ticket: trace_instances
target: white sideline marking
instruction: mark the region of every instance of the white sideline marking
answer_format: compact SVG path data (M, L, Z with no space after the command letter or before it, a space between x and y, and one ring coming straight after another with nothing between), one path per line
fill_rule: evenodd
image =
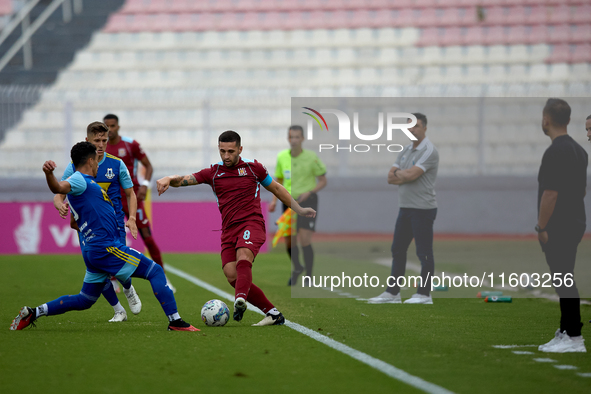
M576 373L578 376L591 378L591 373Z
M549 358L534 358L533 360L537 362L550 363L555 362L557 361Z
M578 367L571 365L554 365L555 368L562 370L574 370L578 369Z
M391 377L428 393L443 394L453 394L453 392L417 377L410 374L389 364L343 344L327 337L299 324L286 320L286 326L353 358ZM234 301L234 296L206 282L167 264L165 266L167 271L187 280L192 283L232 302ZM249 303L249 309L260 314L264 315L264 313Z
M494 345L491 347L499 349L510 349L514 348L531 347L536 347L539 345Z
M515 350L511 352L517 355L531 355L535 353L528 351L518 351Z

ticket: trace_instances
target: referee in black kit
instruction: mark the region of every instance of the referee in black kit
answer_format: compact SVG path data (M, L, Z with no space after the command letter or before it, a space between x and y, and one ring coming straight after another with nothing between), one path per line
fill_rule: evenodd
M560 299L561 320L560 327L551 341L538 347L540 351L557 353L574 352L586 352L581 330L583 325L581 321L579 293L573 278L577 248L585 232L586 222L584 199L586 187L588 156L585 150L567 134L567 126L570 120L571 109L567 102L561 99L549 98L543 110L542 131L553 141L543 155L538 177L538 222L535 228L548 265L552 274L553 284Z

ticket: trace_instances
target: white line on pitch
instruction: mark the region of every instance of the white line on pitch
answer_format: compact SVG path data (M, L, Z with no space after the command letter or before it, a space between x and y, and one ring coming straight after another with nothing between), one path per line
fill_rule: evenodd
M538 347L538 345L494 345L491 347L499 349L510 349L514 348L531 347Z
M574 370L578 369L578 367L571 365L553 365L555 368L563 370Z
M556 362L558 361L548 358L533 358L533 360L537 362L550 363Z
M350 347L327 337L299 324L286 320L285 325L292 329L326 345L367 365L391 377L428 393L444 394L452 394L452 392L444 388L412 375L385 362ZM166 271L185 279L198 286L232 302L234 301L234 296L202 280L167 264L165 266ZM249 303L249 309L260 314L265 315L262 311Z
M517 355L531 355L535 353L528 351L519 351L515 350L511 352Z

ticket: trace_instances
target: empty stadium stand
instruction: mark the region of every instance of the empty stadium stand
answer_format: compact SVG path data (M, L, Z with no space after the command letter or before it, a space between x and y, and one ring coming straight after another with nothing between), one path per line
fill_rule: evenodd
M426 112L429 119L429 136L441 150L441 174L535 174L543 151L548 143L539 130L540 102L535 97L588 97L591 90L591 1L587 0L228 0L126 0L120 10L112 13L102 31L95 32L87 46L77 52L72 62L60 71L55 82L43 92L39 101L8 134L0 146L0 168L6 169L16 162L22 163L10 174L40 176L35 156L64 155L64 128L69 121L64 108L70 102L73 139L81 139L86 124L112 111L121 117L122 133L139 139L149 152L158 174L194 170L215 161L216 134L226 129L235 129L245 136L245 156L259 158L272 169L277 151L286 147L285 130L291 122L290 97L485 97L484 101L469 99L470 109L443 100ZM382 156L360 162L339 160L329 165L329 171L344 175L372 175ZM581 123L590 110L578 101L573 101L573 124ZM494 97L513 97L505 102L495 102ZM514 160L516 151L521 152L518 164ZM413 110L421 111L420 100Z

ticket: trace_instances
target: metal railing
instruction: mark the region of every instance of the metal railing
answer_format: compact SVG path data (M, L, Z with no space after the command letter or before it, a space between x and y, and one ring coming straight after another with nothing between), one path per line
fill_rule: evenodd
M41 0L29 0L17 14L9 22L6 26L0 33L0 46L5 41L20 24L22 32L21 36L0 59L0 72L21 49L23 49L24 68L28 70L33 67L33 61L31 39L33 35L53 13L61 4L64 23L72 21L73 13L77 14L81 13L83 8L83 0L53 0L35 20L32 24L30 18L31 12L39 2Z

